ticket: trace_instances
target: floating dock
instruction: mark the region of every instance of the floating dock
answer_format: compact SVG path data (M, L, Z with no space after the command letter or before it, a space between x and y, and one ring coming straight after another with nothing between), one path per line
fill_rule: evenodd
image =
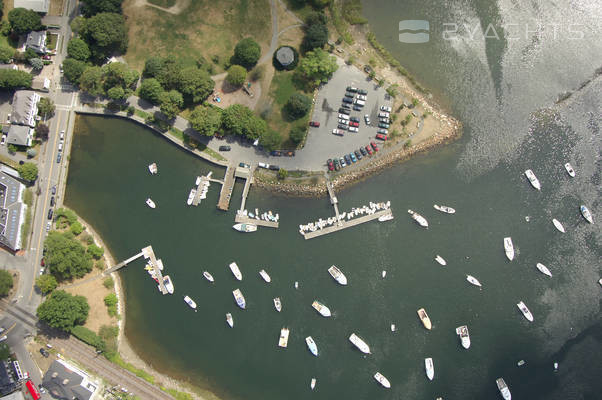
M152 266L154 271L155 275L159 281L159 289L162 294L168 294L167 290L163 282L163 277L161 271L163 265L161 259L157 260L154 252L152 246L148 246L140 250L141 252L133 256L111 268L104 271L102 275L108 275L126 266L133 261L141 257L143 257L148 260L148 264Z
M217 208L224 211L228 211L235 180L235 167L230 165L229 165L226 170L224 177L223 184L220 192L220 196L218 201Z
M237 223L241 223L250 224L258 226L274 228L278 228L279 227L279 223L274 221L268 221L261 219L251 218L242 214L238 213L237 213L235 218L235 222Z
M377 219L382 216L387 215L392 215L392 211L393 210L389 209L377 211L372 214L366 215L348 220L345 219L339 220L337 224L326 227L305 233L303 235L306 240L310 239L327 234L335 232Z

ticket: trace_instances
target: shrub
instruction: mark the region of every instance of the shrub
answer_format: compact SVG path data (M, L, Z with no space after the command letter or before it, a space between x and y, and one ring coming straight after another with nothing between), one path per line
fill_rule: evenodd
M104 351L105 345L104 341L94 332L87 328L82 326L74 326L70 331L75 337L87 344L95 348L100 351Z
M70 227L70 232L77 236L83 232L84 228L82 224L78 221L75 221Z
M37 278L35 283L44 295L50 293L55 290L58 285L58 282L57 282L55 277L49 274L44 274Z
M110 276L106 278L105 279L103 282L103 286L108 289L113 288L114 286L114 280Z
M104 249L100 247L93 243L88 246L87 251L93 258L98 260L102 257L104 253Z
M278 175L278 179L284 180L288 175L288 171L284 169L281 168L278 172L277 177Z
M308 97L300 93L294 93L288 100L284 107L287 114L293 119L299 119L307 114L311 107L311 99Z
M292 128L289 134L290 139L296 144L302 143L305 138L307 131L307 129L303 126L297 126Z
M7 296L10 291L10 290L13 286L13 278L11 274L7 271L5 270L0 270L0 296Z
M107 310L110 316L115 316L117 315L117 306L116 306L118 302L117 296L113 293L108 294L110 295L105 296L104 301L105 305L107 306Z
M261 79L262 79L265 73L265 65L259 65L254 68L249 75L250 80L255 82Z
M29 162L25 162L25 163L19 166L18 169L19 175L24 179L28 181L32 182L36 180L38 176L38 169L36 164Z
M235 87L241 87L244 83L246 79L247 72L242 66L238 65L232 65L228 70L226 80L229 84Z
M105 263L103 259L99 259L96 263L95 265L98 270L103 271L106 267Z
M258 43L254 39L250 38L245 38L238 42L234 50L234 55L232 61L235 64L242 65L248 69L250 69L255 65L259 59L261 54L261 49Z

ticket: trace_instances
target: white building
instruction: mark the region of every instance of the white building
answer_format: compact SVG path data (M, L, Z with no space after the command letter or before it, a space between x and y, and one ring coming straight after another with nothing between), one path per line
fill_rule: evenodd
M23 8L32 10L39 13L48 13L49 10L50 0L14 0L14 8Z
M47 34L46 31L32 31L27 35L26 44L26 48L30 48L40 54L46 54L48 51L46 47Z
M34 128L36 124L36 117L38 113L38 104L40 100L39 94L33 91L23 90L18 90L14 93L12 105L11 123L19 125L25 125Z

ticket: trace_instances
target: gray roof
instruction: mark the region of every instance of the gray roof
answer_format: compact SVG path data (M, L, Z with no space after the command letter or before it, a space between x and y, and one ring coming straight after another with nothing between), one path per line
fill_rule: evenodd
M41 13L48 13L50 0L14 0L14 8L24 8L32 10Z
M36 92L29 90L17 90L14 94L12 104L11 121L13 124L26 125L33 127L35 126L35 119L38 110L37 107L40 97Z
M17 391L12 393L11 394L0 398L0 400L24 400L24 397L21 391Z
M21 249L21 227L24 221L26 206L22 201L22 194L26 187L17 180L4 172L0 172L0 242L14 251Z
M291 64L294 60L295 58L294 52L291 47L286 46L285 47L281 47L276 53L276 57L279 63L283 66L287 66Z
M10 125L7 137L7 143L22 146L30 146L33 138L33 128L28 126L18 125Z
M97 385L89 380L86 374L65 362L61 360L55 360L51 365L44 376L42 386L48 390L52 397L59 399L72 400L72 399L87 400L93 395L97 388Z
M27 36L26 43L26 47L31 48L40 52L46 52L46 31L31 31Z

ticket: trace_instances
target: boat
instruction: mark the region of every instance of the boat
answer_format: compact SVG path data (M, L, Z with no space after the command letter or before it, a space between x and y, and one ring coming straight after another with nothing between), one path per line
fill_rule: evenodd
M370 348L368 344L365 342L358 336L354 333L352 333L349 338L352 344L353 344L363 353L367 354L371 354Z
M558 370L559 365L558 362L554 362L553 367L554 365L554 372L557 372Z
M282 306L281 301L279 297L277 297L273 299L274 304L275 308L278 312L281 312L282 308Z
M188 296L184 296L184 300L190 307L196 311L197 306L195 302Z
M527 320L531 322L533 321L533 316L532 314L523 301L519 301L521 302L517 303L517 306Z
M263 269L259 271L259 275L263 278L265 282L269 283L271 282L271 278L268 274L264 269Z
M312 303L312 307L317 311L324 317L329 317L331 316L331 312L329 308L316 300Z
M197 176L195 181L195 185L198 186L201 182L202 178L201 176Z
M233 294L237 304L241 309L245 309L246 307L246 302L244 297L240 289L236 289L232 292Z
M479 287L482 287L481 283L474 277L470 275L467 275L467 281L472 284Z
M424 326L427 330L431 330L432 329L432 325L430 319L427 314L424 308L420 308L422 309L417 310L417 312Z
M156 208L156 204L154 202L151 198L147 198L146 203L149 207L153 209Z
M170 295L174 293L174 286L169 275L165 275L164 277L163 275L163 281L164 285Z
M455 209L447 206L442 205L440 206L436 204L433 207L437 210L441 212L450 214L454 214L456 211Z
M517 362L517 366L520 366L518 367L525 365L526 361L525 363L525 360L520 360Z
M209 272L205 271L203 271L203 276L210 282L214 282L214 278L213 277Z
M385 270L383 270L381 274L382 278L384 279L386 277L387 271Z
M229 268L230 268L235 278L240 281L242 280L242 274L239 268L235 262L233 262L229 264Z
M395 324L391 324L390 327L391 331L394 332L396 331L396 326Z
M295 281L294 284L295 289L298 289L299 285L298 281Z
M189 195L187 201L187 205L191 205L195 196L196 196L196 188L195 190L194 188L190 190Z
M565 230L563 226L558 220L554 218L552 221L557 230L563 233L565 233Z
M151 163L153 164L148 165L149 172L154 175L155 174L157 174L158 170L157 164L155 163Z
M511 394L509 389L503 378L497 378L496 381L497 386L504 400L511 400Z
M249 233L256 232L257 230L257 225L251 224L242 223L238 223L238 224L233 225L233 229L234 229L240 232Z
M527 169L525 172L525 174L527 177L532 186L536 189L539 190L541 189L541 186L539 181L531 169Z
M536 266L539 271L544 274L550 277L552 277L552 273L550 271L546 266L540 263L537 263Z
M311 381L310 386L311 390L314 390L316 383L316 378L312 378Z
M428 228L428 222L424 217L410 209L408 209L408 212L412 217L419 225L423 227Z
M379 222L383 222L393 220L394 218L393 214L389 213L390 214L381 215L378 219Z
M234 324L233 318L231 314L232 313L226 313L226 321L228 325L232 328L233 328Z
M347 285L347 279L345 275L341 272L341 270L334 265L333 265L327 270L330 274L339 284L343 285Z
M311 336L309 336L305 338L305 339L307 346L310 351L314 356L318 356L318 351L317 346L315 342Z
M575 177L575 172L573 168L570 163L566 162L568 163L564 164L565 169L569 175L571 177Z
M599 279L598 283L599 283L601 287L602 285L602 278L600 279Z
M433 380L434 378L434 366L432 358L425 358L425 366L426 374L429 380Z
M389 380L383 375L379 372L376 372L374 376L375 380L381 384L382 386L386 388L390 388L391 386Z
M466 325L464 325L456 328L456 333L460 338L462 347L466 348L464 349L469 349L471 344L469 333L468 329Z
M286 348L288 344L289 333L289 329L287 328L282 328L280 334L278 346L281 347Z
M512 242L511 237L505 237L504 240L504 246L506 257L511 261L513 260L514 256L514 247Z
M445 266L446 264L445 258L444 260L440 255L437 255L435 258L435 259L440 265Z
M593 218L589 210L585 205L581 205L580 208L581 213L584 219L591 224L594 224Z

